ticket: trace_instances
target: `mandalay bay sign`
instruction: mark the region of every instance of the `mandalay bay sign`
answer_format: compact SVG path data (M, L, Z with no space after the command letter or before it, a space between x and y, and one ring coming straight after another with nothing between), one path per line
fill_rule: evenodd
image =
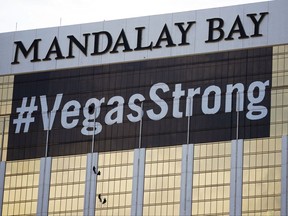
M14 41L15 47L14 61L10 64L20 64L19 55L22 55L26 58L30 59L31 62L50 61L53 57L56 60L75 58L75 47L84 55L98 56L107 53L115 54L121 52L127 52L149 50L158 49L163 47L189 46L191 42L191 31L193 31L193 26L197 25L196 21L184 22L174 23L173 29L168 28L167 24L164 24L158 33L155 41L151 41L146 44L143 44L144 38L144 31L148 31L145 26L135 27L134 31L130 36L136 37L136 46L131 45L129 36L125 33L125 29L121 29L115 38L113 36L109 31L101 31L89 33L84 33L80 42L74 35L68 35L67 38L68 49L64 50L61 43L58 40L56 35L51 42L47 41L43 42L50 44L49 48L45 51L43 56L39 56L39 49L42 49L41 43L42 39L40 38L34 39L32 43L26 48L22 41ZM213 18L207 19L207 36L204 43L211 43L223 40L246 39L252 37L260 37L264 35L261 32L261 24L266 16L268 16L269 12L262 12L258 14L257 13L247 14L245 18L252 25L252 29L246 28L239 15L237 15L231 28L226 33L223 28L225 24L225 20L221 18ZM175 39L171 33L172 31L180 36ZM101 49L100 49L102 41L106 41ZM89 44L93 44L93 46L89 48ZM88 43L90 39L93 43Z

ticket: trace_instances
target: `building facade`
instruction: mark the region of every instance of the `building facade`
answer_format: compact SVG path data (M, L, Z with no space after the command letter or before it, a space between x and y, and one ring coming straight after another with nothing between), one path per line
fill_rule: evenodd
M278 0L251 4L154 16L0 34L0 141L1 145L0 164L0 212L4 215L176 215L206 216L211 215L288 215L288 51L287 0Z

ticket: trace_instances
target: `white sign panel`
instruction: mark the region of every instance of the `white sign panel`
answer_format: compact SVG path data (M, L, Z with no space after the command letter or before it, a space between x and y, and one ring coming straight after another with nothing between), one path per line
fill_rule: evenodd
M274 1L211 9L135 18L78 25L14 32L0 34L0 75L60 69L132 61L177 56L199 54L247 48L269 46L288 43L288 16L287 12L288 4L287 0Z

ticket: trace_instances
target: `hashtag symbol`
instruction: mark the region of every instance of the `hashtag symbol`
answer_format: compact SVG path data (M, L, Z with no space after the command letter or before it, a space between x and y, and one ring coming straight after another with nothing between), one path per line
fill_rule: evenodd
M13 124L17 124L16 125L15 133L19 133L21 129L22 124L24 124L24 130L23 132L25 133L29 131L30 123L34 122L35 120L35 118L31 116L34 111L37 111L38 107L39 106L35 106L36 97L34 95L31 99L30 105L28 107L27 102L27 97L24 97L22 101L22 105L16 109L16 111L18 114L18 118L13 120ZM25 114L27 115L24 115Z

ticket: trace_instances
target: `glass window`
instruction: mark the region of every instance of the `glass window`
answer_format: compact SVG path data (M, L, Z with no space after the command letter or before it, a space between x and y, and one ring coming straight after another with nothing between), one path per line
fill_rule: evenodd
M146 149L146 157L144 187L144 202L143 215L179 215L180 209L180 198L181 176L182 147L182 146L161 148Z
M39 184L40 162L39 158L34 160L16 161L11 162L7 162L6 167L5 182L4 191L3 204L2 215L8 216L11 215L36 215L37 208L38 188Z
M86 155L76 155L78 156L58 157L52 158L51 174L50 191L49 206L48 215L82 215L84 206L85 181L86 169Z
M243 174L243 183L242 212L246 215L256 215L254 214L263 215L280 215L281 184L281 150L275 148L276 143L281 142L281 137L276 140L272 138L270 139L265 139L266 143L268 141L269 145L274 145L274 148L269 146L269 150L258 147L264 143L264 139L258 139L252 141L248 140L244 142ZM255 151L249 152L249 149L255 149Z
M230 171L231 149L231 144L229 141L224 143L214 143L200 144L194 145L194 156L193 179L192 207L192 215L229 215L230 187Z
M133 155L134 151L122 151L120 152L99 153L98 165L98 169L101 173L101 175L97 176L97 189L96 206L96 210L95 215L130 215L131 211L132 195L133 164Z

